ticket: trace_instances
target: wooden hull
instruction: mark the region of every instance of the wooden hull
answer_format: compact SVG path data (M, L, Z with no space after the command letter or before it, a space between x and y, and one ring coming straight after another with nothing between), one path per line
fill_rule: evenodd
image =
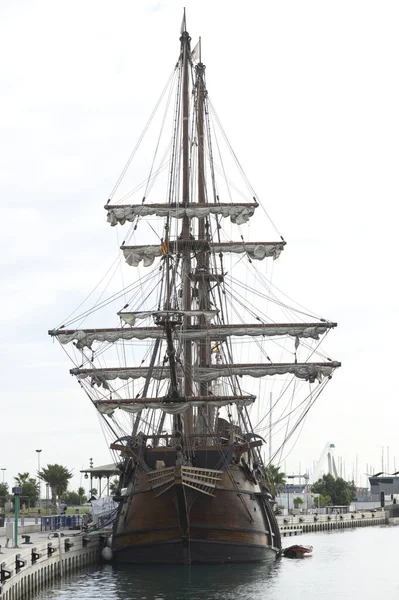
M180 540L150 545L135 545L116 552L116 561L122 563L147 564L212 564L274 561L276 557L276 551L270 547L240 544L230 544L219 542L207 542L191 539L189 543L184 543Z
M276 557L281 545L277 523L269 503L256 482L250 481L241 465L235 465L227 471L213 471L219 474L217 485L211 494L206 486L196 487L195 478L191 473L184 475L184 468L169 469L173 474L164 478L165 483L155 488L153 484L157 475L140 472L136 481L123 499L113 534L113 546L115 561L147 564L156 563L182 564L201 563L254 562L269 560Z

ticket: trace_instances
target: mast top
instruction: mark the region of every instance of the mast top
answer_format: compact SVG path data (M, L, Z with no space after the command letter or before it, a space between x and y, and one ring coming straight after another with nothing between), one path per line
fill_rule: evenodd
M181 35L180 39L181 41L185 41L188 39L190 39L187 31L186 22L186 10L184 7L183 12L183 17L181 25L180 33Z

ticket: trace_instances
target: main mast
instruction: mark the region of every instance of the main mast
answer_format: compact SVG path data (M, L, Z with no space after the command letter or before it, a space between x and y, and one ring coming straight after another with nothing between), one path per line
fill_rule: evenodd
M191 39L186 29L185 10L182 25L181 43L182 77L182 165L183 169L182 176L182 199L184 207L189 204L189 183L190 179L189 158L189 71L190 43ZM183 309L188 312L191 308L191 261L190 248L188 242L190 238L191 220L188 216L184 216L182 224L181 240L187 243L183 243L182 262ZM184 396L190 396L193 394L192 375L192 342L188 338L183 345L184 371ZM193 411L191 407L186 411L185 418L185 433L189 434L193 432ZM187 330L191 324L191 316L185 315L183 319L183 326Z
M205 205L206 201L205 186L205 141L204 120L206 89L204 76L205 74L205 66L201 60L201 40L199 40L199 62L196 66L196 88L197 98L196 107L198 151L198 205ZM205 311L210 310L209 285L209 252L204 251L205 244L200 244L197 256L198 294L199 309ZM199 366L203 368L210 365L211 361L211 354L209 342L205 339L199 342ZM207 219L203 217L198 219L198 240L204 242L209 241L209 224ZM207 419L208 423L204 422L202 424L206 434L206 425L213 429L213 423L215 408L209 406L206 410L207 415L202 415L201 421ZM205 382L200 382L200 396L207 396L209 392L209 383ZM200 328L206 328L206 320L204 316L200 316Z

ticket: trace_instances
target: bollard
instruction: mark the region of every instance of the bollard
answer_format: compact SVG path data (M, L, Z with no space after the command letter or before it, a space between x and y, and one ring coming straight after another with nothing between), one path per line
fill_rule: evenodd
M28 544L32 544L32 541L31 543L30 538L31 536L27 534L24 534L21 536L24 540L23 544L28 545Z

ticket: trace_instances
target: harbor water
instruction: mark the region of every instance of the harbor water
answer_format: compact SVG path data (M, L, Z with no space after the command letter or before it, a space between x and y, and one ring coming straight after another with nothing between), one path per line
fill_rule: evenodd
M399 536L399 527L384 526L352 529L304 535L284 540L284 547L296 543L314 546L313 555L300 559L283 558L272 564L252 564L180 567L160 566L112 566L108 564L91 568L87 571L70 576L41 592L36 598L40 600L85 600L92 599L111 600L271 600L359 599L364 600L379 598L390 600L399 599L399 575L397 567L397 543Z

